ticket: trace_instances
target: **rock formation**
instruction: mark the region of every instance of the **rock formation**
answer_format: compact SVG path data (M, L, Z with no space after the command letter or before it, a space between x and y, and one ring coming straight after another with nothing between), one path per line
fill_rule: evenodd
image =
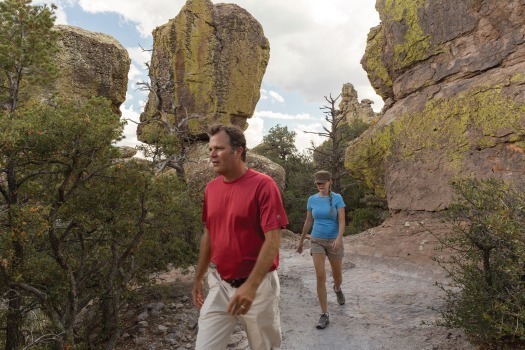
M73 26L58 25L54 28L60 33L56 61L59 71L59 75L54 87L55 91L64 93L69 97L74 98L87 99L93 96L105 97L111 101L116 113L120 114L119 107L125 100L127 88L129 67L131 62L127 51L117 40L106 34L90 32Z
M376 114L373 110L371 106L374 102L366 98L360 102L358 100L358 96L357 92L354 87L351 83L347 83L343 85L341 96L341 100L339 106L339 110L343 112L345 116L346 122L350 124L355 120L360 120L365 123L369 124L376 118Z
M154 44L150 70L151 88L146 107L141 116L141 124L137 132L141 141L148 142L151 129L159 126L151 120L160 120L176 127L177 134L194 139L206 139L205 132L208 126L215 122L237 125L246 129L246 119L252 116L260 95L260 85L269 60L269 44L260 25L248 12L234 4L221 4L213 5L210 0L188 0L177 16L166 24L153 31Z
M400 2L377 0L376 7L383 23L369 32L367 49L362 62L376 91L385 101L383 115L364 135L348 148L345 166L366 179L376 192L386 196L391 211L433 211L446 208L454 197L450 184L457 177L496 177L512 181L522 179L525 171L525 6L521 0L497 1L447 1L413 0Z
M168 132L171 136L184 141L185 154L184 175L192 188L201 193L208 181L216 175L211 168L206 144L208 140L207 129L213 122L239 126L245 130L247 126L246 119L252 116L260 96L260 87L269 59L269 43L260 24L244 9L234 4L214 4L209 0L188 0L177 16L166 24L155 29L153 33L154 43L149 73L151 81L148 99L137 133L139 140L148 143L157 141L159 133ZM248 152L247 165L271 176L283 189L284 183L284 169L269 160Z
M115 39L107 34L91 32L77 27L65 25L57 25L53 27L58 33L57 51L54 55L53 61L57 68L56 78L52 82L46 81L25 87L25 93L31 100L47 100L57 94L73 100L86 100L92 97L103 97L109 100L115 112L120 115L120 105L125 101L128 81L128 74L131 62L127 50Z

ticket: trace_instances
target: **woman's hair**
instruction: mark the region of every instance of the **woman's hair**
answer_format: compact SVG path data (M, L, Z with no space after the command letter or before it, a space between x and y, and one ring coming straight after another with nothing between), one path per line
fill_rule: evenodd
M330 184L329 191L329 195L328 193L329 198L330 210L330 215L332 216L334 213L334 208L332 204L332 198L333 200L332 195L331 186Z
M322 170L318 170L314 175L314 182L317 183L329 182L332 180L332 176L330 172L328 171ZM330 182L329 189L329 193L328 193L330 208L330 213L333 217L334 212L334 208L332 204L332 200L333 200L331 188L331 184Z
M241 128L235 125L231 125L215 124L210 127L208 133L209 137L213 136L220 132L220 131L224 131L229 137L230 141L230 145L234 148L242 147L243 151L241 155L242 160L246 162L246 151L247 153L246 140L244 134Z

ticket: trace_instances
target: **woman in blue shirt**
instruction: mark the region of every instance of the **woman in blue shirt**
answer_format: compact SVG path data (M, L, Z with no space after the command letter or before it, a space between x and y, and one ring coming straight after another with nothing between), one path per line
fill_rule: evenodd
M307 204L307 216L303 228L297 251L302 254L303 248L303 242L305 237L312 227L311 240L311 255L313 259L317 280L317 292L321 307L322 312L318 323L316 327L323 330L329 322L329 316L327 308L327 295L326 282L325 257L327 257L331 267L334 281L333 288L336 294L337 302L342 306L345 302L345 298L341 289L342 277L342 259L344 255L344 246L342 240L345 228L345 204L341 195L331 191L332 178L330 172L321 170L314 174L314 180L319 192L309 197Z

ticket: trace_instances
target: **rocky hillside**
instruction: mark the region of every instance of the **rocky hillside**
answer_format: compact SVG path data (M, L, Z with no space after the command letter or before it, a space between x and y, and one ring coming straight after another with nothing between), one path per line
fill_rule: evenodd
M391 211L439 210L448 206L454 196L449 184L455 177L497 177L513 181L523 178L525 170L525 12L525 4L520 0L459 1L451 0L442 1L416 0L403 1L377 0L376 7L381 17L381 25L371 30L368 37L368 45L362 64L378 94L385 100L383 115L367 133L348 148L345 166L365 179L380 194L386 197Z

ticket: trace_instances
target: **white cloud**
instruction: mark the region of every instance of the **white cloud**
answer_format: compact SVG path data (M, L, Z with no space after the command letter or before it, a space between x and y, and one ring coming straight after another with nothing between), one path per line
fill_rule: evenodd
M294 115L284 113L269 111L257 111L254 113L254 117L263 118L273 119L284 120L312 120L315 118L313 118L307 113L302 113Z
M237 4L245 9L260 22L270 43L271 56L264 80L273 86L278 86L286 90L298 92L309 102L323 101L323 97L331 93L338 94L346 81L351 82L359 93L366 94L358 88L369 84L368 79L360 64L360 60L364 52L369 29L379 23L379 17L374 7L374 1L368 0L326 0L321 3L317 0L267 0L263 1L247 0L229 0L228 2ZM76 0L84 10L92 13L105 12L116 12L125 20L135 22L142 36L147 37L155 27L165 24L170 19L176 16L185 2L184 0L175 0L167 2L163 0L111 0ZM374 94L370 98L376 102L374 107L379 110L382 106L382 100ZM215 4L224 0L213 0Z
M145 50L143 48L139 47L128 47L127 50L131 60L144 69L146 69L146 63L151 61L151 51Z
M295 143L296 147L299 151L303 151L307 149L307 148L311 148L313 142L315 146L318 146L327 139L318 135L309 132L323 132L322 123L314 123L310 124L304 124L296 125L293 131L297 132L296 133L296 141ZM310 133L305 133L306 130Z
M137 111L133 110L132 106L126 108L125 104L121 105L122 118L128 120L124 128L124 134L125 138L116 145L121 146L129 146L134 147L137 145L137 141L136 132L137 126L136 122L138 122L140 118L140 114Z
M278 93L272 90L272 91L269 92L269 94L272 98L272 101L276 101L277 102L282 103L284 102L284 98Z
M143 50L141 47L128 47L127 50L129 55L132 62L128 74L129 86L136 94L143 86L136 85L138 84L136 83L149 82L149 80L146 63L151 60L151 52ZM142 90L141 94L147 97L147 92Z
M249 149L254 147L261 143L263 138L263 131L264 121L260 118L254 116L254 117L247 119L248 127L244 132L247 142L247 146Z
M94 13L112 12L117 13L122 16L123 20L130 21L137 23L137 29L143 38L150 36L153 29L158 26L162 25L175 16L183 5L183 1L147 0L149 1L137 0L77 0L82 9L87 12Z
M339 94L344 83L351 82L357 90L360 99L366 98L376 102L372 105L375 111L382 109L383 102L375 93L369 82L365 72L359 64L365 49L367 35L371 27L379 24L379 17L374 7L376 1L366 0L326 0L322 2L315 0L229 0L225 2L237 4L245 9L260 22L271 47L270 60L264 78L264 85L273 89L261 89L261 101L279 103L281 113L270 111L257 111L254 117L248 120L250 126L246 132L254 132L251 138L256 144L262 140L263 118L269 118L291 122L301 120L314 120L308 113L286 113L285 97L290 93L300 97L305 101L318 105L325 105L324 96ZM63 23L67 23L67 17L63 7L76 3L85 11L92 13L115 13L121 16L119 20L135 24L141 37L150 37L153 29L166 23L177 15L186 1L182 0L167 1L163 0L54 0L58 6L57 15ZM147 79L144 63L150 60L150 52L144 52L141 48L127 48L133 63L129 76L131 89L136 89L136 79L140 79L141 75ZM297 144L308 147L310 138L319 143L315 136L297 131ZM139 114L131 109L133 104L122 112ZM317 124L300 126L311 131ZM50 3L51 0L35 0L42 3ZM211 0L216 4L225 0ZM136 126L128 125L127 130Z
M136 79L139 77L142 77L144 73L143 70L142 70L134 64L133 63L130 65L130 69L128 73L128 80L131 82L136 83Z

